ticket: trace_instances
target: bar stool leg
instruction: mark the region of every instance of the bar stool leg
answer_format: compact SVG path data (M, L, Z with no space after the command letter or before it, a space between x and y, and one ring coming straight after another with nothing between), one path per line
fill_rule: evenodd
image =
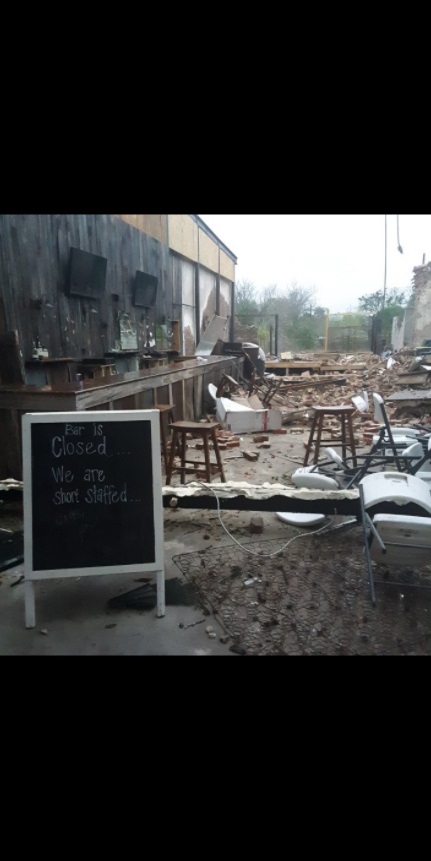
M317 423L318 418L317 413L314 413L309 438L306 449L303 466L307 465L312 446L313 439L314 433Z
M216 460L221 476L222 482L226 482L223 465L218 445L218 439L217 441L216 431L213 429L211 432L211 438L213 442Z
M210 455L209 446L208 433L205 432L203 435L204 451L205 458L206 476L207 481L211 484L211 472Z
M162 450L166 473L167 473L168 465L167 443L166 438L166 429L165 424L164 415L161 411L159 414L160 418L160 431Z
M342 457L345 462L346 459L347 452L346 439L346 432L345 415L341 413L341 435L342 453Z
M186 432L182 431L181 434L181 468L182 466L181 473L181 484L185 484L185 474L186 452Z
M347 418L349 427L351 445L352 461L354 467L358 466L357 465L356 446L355 448L354 432L353 427L352 416L350 413Z
M173 464L177 442L177 431L174 427L172 435L171 448L168 466L166 476L166 485L170 484L173 468Z
M324 413L318 414L317 429L317 433L313 460L313 464L317 464L320 451L320 446L322 430L323 429Z

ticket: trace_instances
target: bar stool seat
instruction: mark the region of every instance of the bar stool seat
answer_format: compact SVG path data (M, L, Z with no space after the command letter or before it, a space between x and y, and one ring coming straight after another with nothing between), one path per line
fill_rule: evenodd
M313 407L314 414L309 437L306 449L303 466L307 465L312 449L314 442L314 449L313 464L317 464L320 451L320 445L329 441L332 448L341 447L343 459L346 459L348 449L352 456L352 462L353 466L357 466L356 452L352 419L352 415L355 411L355 407L351 406L332 406L321 405ZM334 441L332 437L322 438L323 425L325 417L336 417L340 419L341 425L341 434L339 439Z
M173 411L175 406L173 403L163 404L158 404L154 404L154 409L159 410L161 444L165 470L167 472L168 467L167 426L168 423L174 423L174 418Z
M204 470L205 474L205 480L210 483L213 474L220 473L222 483L226 482L216 434L216 430L219 426L219 422L201 422L178 421L170 424L172 432L171 450L166 475L166 485L170 484L173 472L181 472L181 483L185 484L185 474L191 469L186 464L196 464L196 459L186 459L187 442L186 438L187 434L191 434L196 438L203 439L205 460ZM210 461L210 454L209 443L210 439L213 444L217 465L216 471ZM174 466L174 458L177 453L180 459L180 465Z

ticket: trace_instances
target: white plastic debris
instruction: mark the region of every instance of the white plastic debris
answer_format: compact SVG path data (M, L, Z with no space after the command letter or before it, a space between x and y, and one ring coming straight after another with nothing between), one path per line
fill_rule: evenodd
M363 412L367 411L368 407L366 402L363 397L359 396L355 396L351 399L356 408L361 412Z

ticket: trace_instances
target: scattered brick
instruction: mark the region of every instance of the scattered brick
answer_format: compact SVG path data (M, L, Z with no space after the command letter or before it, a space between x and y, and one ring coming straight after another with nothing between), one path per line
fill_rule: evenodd
M263 517L259 515L255 515L250 518L249 529L251 534L261 534L264 528Z
M249 450L244 450L243 453L244 458L245 458L250 461L257 461L259 456L259 452L253 452Z

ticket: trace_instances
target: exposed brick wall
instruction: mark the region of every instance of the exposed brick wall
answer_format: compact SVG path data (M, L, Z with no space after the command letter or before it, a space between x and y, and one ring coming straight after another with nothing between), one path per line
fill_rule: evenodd
M413 346L421 346L426 339L431 339L431 262L426 263L428 264L414 268L413 284L414 296L414 313L412 337Z

